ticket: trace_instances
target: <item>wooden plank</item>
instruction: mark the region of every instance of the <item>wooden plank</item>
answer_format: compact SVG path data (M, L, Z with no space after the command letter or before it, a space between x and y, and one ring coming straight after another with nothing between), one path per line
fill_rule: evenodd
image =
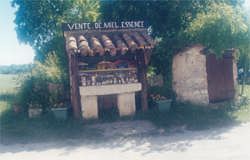
M130 53L128 53L124 55L120 54L118 54L114 56L109 55L101 56L92 56L94 57L90 56L87 57L83 56L79 56L79 60L82 62L88 63L91 67L91 65L95 65L100 62L103 61L109 61L124 60L129 60L127 61L135 60L135 56L137 55Z
M224 57L220 59L216 59L216 56L213 54L211 54L207 56L206 64L207 72L208 86L209 102L212 103L233 99L236 91L235 90L234 86L233 65L233 58L229 56Z
M142 88L142 87L141 83L131 83L129 84L112 84L108 85L92 86L83 86L79 87L80 91L80 95L83 96L103 95L110 95L126 93L136 92L141 90Z
M83 70L78 72L81 73L85 73L100 72L106 72L121 71L135 71L138 69L134 68L120 68L118 69L104 69L90 70Z

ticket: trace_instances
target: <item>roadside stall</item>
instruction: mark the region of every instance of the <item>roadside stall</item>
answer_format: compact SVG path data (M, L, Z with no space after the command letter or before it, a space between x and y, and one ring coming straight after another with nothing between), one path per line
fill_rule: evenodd
M98 97L109 95L115 96L116 102L120 116L126 116L133 115L136 110L136 100L135 96L136 92L139 92L140 105L143 110L147 110L147 93L146 70L151 51L155 44L153 40L148 33L148 28L143 21L126 21L122 22L107 22L85 23L73 23L63 24L63 28L65 40L65 46L68 57L71 93L71 100L74 116L77 118L83 117L85 119L98 118L98 108L106 103L99 104Z

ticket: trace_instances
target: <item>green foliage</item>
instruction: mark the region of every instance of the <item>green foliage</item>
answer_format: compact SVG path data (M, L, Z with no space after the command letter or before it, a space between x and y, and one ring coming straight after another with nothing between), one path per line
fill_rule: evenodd
M45 111L49 104L48 89L46 81L45 81L39 77L38 77L30 75L26 77L25 78L23 82L17 95L17 104L23 107L24 111L27 111L28 107L34 107L43 108Z
M44 62L42 63L38 61L35 62L35 66L32 71L32 75L36 77L39 77L44 80L49 82L58 83L62 83L65 78L66 80L66 75L60 67L60 62L58 57L54 52L49 54L48 54Z
M13 0L12 5L17 8L15 21L16 25L16 30L18 38L21 42L26 43L32 46L36 52L36 59L43 62L47 55L51 52L55 52L58 54L60 61L63 62L61 67L65 69L65 72L67 72L65 68L67 65L66 60L67 58L64 49L64 41L62 32L61 27L62 23L71 22L96 21L99 15L99 2L96 0L69 0L37 1L31 1Z
M52 85L56 86L52 89L54 90L52 90L49 88L49 93L48 91L49 97L49 102L51 107L65 107L65 101L66 97L62 87L59 85L53 84L49 84L49 86L48 87L52 86Z
M61 28L62 23L71 22L86 22L96 21L99 16L99 0L53 0L31 1L13 0L12 5L17 8L16 15L14 22L16 23L16 30L19 40L32 46L36 52L36 61L30 74L26 76L22 86L21 87L19 95L19 102L26 106L30 104L46 107L51 106L50 101L52 103L57 102L58 96L50 95L48 88L48 83L64 84L63 88L69 93L68 72L67 67L68 69L67 59L64 48L64 40Z
M209 6L207 11L203 11L197 14L196 18L191 21L191 22L184 32L193 43L200 43L209 48L213 50L217 55L221 55L225 49L234 48L240 49L240 47L246 46L243 44L250 44L250 37L246 37L248 31L248 27L242 13L238 7L234 7L223 3L217 4L218 3L213 3Z
M228 124L237 123L241 123L250 122L250 87L248 84L246 87L246 94L240 99L233 102L227 102L223 103L211 104L208 106L201 106L188 103L173 103L169 112L160 112L157 110L153 110L147 113L138 114L136 118L149 120L156 125L167 130L171 129L171 127L181 126L185 126L189 129L205 129L210 128L216 126L224 126Z
M168 1L124 1L118 0L116 1L105 1L101 2L102 19L107 20L125 20L138 19L143 19L152 25L152 36L160 40L158 46L156 47L152 56L151 65L156 68L156 72L161 72L164 76L164 80L169 88L171 88L171 81L172 79L171 70L173 54L177 53L182 48L195 43L200 43L215 50L219 55L222 50L231 48L246 49L249 44L249 40L246 33L248 27L241 11L244 1L226 0L208 0ZM250 53L245 51L244 53Z
M97 0L69 0L37 1L31 1L13 0L12 5L17 8L15 22L17 26L16 29L18 37L21 42L28 43L37 50L39 50L56 37L60 35L62 36L61 28L61 24L66 22L77 21L92 21L96 20L99 14L98 11L99 6Z
M161 1L121 1L123 0L111 1L83 0L64 0L42 1L31 1L13 0L12 3L17 9L15 21L17 25L16 30L20 41L31 45L36 51L36 58L40 62L35 64L33 71L36 76L48 82L67 82L67 59L64 53L64 42L61 27L61 23L68 22L77 22L102 20L104 21L127 20L144 20L151 24L153 37L159 39L159 43L153 52L151 64L156 69L155 72L162 73L164 77L165 86L170 90L172 82L171 68L173 55L180 49L188 45L195 43L200 43L212 49L219 55L224 50L230 48L237 48L244 57L240 56L241 61L244 61L245 57L249 57L249 27L249 23L243 15L240 8L244 1L228 0L187 0L175 1L171 0ZM53 60L54 64L45 60L51 53L55 53L59 60ZM59 66L59 68L53 66Z
M245 32L245 43L242 43L240 49L240 53L241 53L239 58L238 65L239 68L243 68L246 73L249 69L250 71L250 41L249 43L250 35L250 13L246 18L246 23L247 21L248 30L246 34Z
M60 90L60 95L62 96L55 96L53 92L52 94L49 88L49 84L55 84L59 85L64 86L65 82L65 77L66 75L60 67L60 62L57 55L54 53L50 53L47 57L43 63L36 61L34 64L34 66L31 71L30 74L24 75L23 81L17 96L18 98L17 103L24 107L25 111L29 107L42 107L45 111L49 109L49 107L54 106L56 102L57 103L60 103L60 100L66 97L61 95L65 95L67 94L63 92L64 90L65 89ZM56 89L53 90L57 91Z
M172 68L172 62L173 54L179 49L186 45L188 41L185 40L181 32L189 23L196 15L196 14L202 10L205 10L207 6L212 2L208 1L192 0L184 1L123 1L120 0L116 1L105 1L101 3L102 18L105 20L127 20L136 19L141 19L147 21L151 25L153 31L152 36L159 39L159 44L155 49L151 58L151 65L155 67L157 73L163 74L165 84L169 89L171 88L172 78L171 72Z

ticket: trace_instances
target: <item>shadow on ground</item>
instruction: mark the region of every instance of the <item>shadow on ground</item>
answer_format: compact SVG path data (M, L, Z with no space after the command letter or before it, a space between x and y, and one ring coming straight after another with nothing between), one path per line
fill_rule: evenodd
M0 153L16 153L26 151L33 151L40 152L55 149L62 149L65 154L80 147L86 147L92 149L108 149L119 148L124 152L132 150L146 154L156 152L170 151L181 152L186 150L192 146L192 142L196 140L213 140L222 139L221 135L234 128L238 123L230 113L233 108L231 104L226 105L230 107L221 107L217 105L215 108L211 107L190 106L187 104L175 104L173 108L168 112L162 113L154 109L147 113L139 113L134 117L129 117L121 119L116 116L106 115L108 118L95 121L91 121L87 122L70 119L64 121L56 120L52 115L48 114L36 119L30 119L21 113L15 113L10 109L0 115L0 132L1 134Z

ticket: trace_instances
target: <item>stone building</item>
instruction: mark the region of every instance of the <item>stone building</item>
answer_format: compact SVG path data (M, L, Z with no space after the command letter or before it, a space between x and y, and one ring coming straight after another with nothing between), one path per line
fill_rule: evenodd
M229 50L224 54L222 58L218 58L213 54L204 54L204 47L200 45L196 45L189 47L176 54L173 59L173 63L172 67L173 71L173 90L175 91L177 100L180 101L189 102L197 104L206 104L219 102L232 99L234 98L236 93L237 75L237 68L233 50Z

